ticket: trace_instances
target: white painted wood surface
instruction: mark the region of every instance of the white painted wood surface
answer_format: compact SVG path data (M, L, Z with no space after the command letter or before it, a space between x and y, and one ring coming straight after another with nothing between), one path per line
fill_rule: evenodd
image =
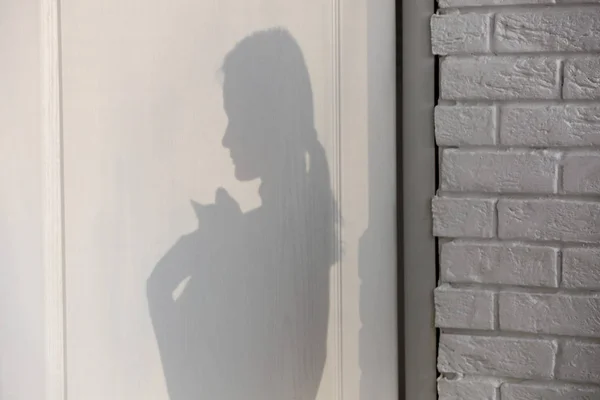
M397 399L396 272L395 229L394 7L392 1L341 0L289 2L280 0L161 1L155 0L62 0L59 21L47 17L57 0L5 2L32 20L26 29L17 30L17 17L3 17L1 29L24 35L22 49L13 48L14 61L31 51L24 64L4 65L2 77L20 93L31 92L14 113L1 109L2 126L23 128L28 134L3 133L2 161L2 183L10 195L3 198L2 261L2 318L16 323L2 331L1 345L28 348L24 360L11 352L2 352L1 399L101 400L275 399ZM37 361L40 385L27 385L23 370ZM29 347L22 332L30 332L40 343ZM62 114L51 113L55 104L62 104ZM22 366L6 373L5 364ZM34 108L36 120L25 112Z
M0 184L2 190L0 197L0 400L15 400L46 399L44 387L45 377L44 280L42 239L43 235L42 224L42 151L40 131L41 122L40 59L40 10L38 0L0 1L0 52L2 59L0 70Z

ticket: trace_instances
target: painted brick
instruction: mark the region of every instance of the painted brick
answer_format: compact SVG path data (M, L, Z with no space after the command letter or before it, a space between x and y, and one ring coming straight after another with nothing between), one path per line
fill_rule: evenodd
M432 47L434 54L443 55L465 53L477 53L486 52L488 48L490 29L490 15L482 14L471 13L467 14L456 14L434 15L431 19Z
M502 243L492 244L467 243L454 241L441 245L441 270L442 280L446 282L500 284L554 287L558 286L557 267L557 260L558 250L552 247L519 245Z
M596 57L590 57L578 59L566 60L564 68L564 78L563 97L566 99L600 99L600 55Z
M600 194L600 152L589 152L585 153L573 153L565 156L563 167L563 190L567 193Z
M499 295L499 325L501 330L563 335L591 337L600 337L600 295L560 294L507 293L502 291Z
M447 373L460 373L504 377L548 379L552 377L554 356L556 352L556 344L552 341L541 339L522 339L498 337L488 337L447 334L441 334L438 357L438 370Z
M482 56L478 57L447 57L442 60L440 69L441 81L441 98L449 100L507 100L530 99L556 99L560 97L560 92L558 82L558 60L550 57L497 57Z
M495 200L485 199L457 198L435 197L432 202L433 218L433 229L434 235L444 237L484 237L489 238L494 235L494 216Z
M441 10L431 19L432 51L440 57L439 84L440 105L435 111L435 131L439 154L439 192L432 204L435 234L449 239L440 244L440 285L435 292L436 325L442 328L437 365L442 375L438 386L439 398L449 400L493 399L498 400L600 400L600 186L600 0L437 0ZM542 288L566 288L549 292Z
M437 146L483 145L490 145L495 144L495 111L494 107L477 106L468 107L454 106L437 106L435 109L435 134Z
M439 400L499 400L497 396L497 389L500 385L501 381L497 379L491 378L461 377L461 378L449 380L441 377L438 381Z
M537 384L519 383L506 383L501 385L500 390L502 400L596 400L600 399L600 387L578 385L538 383Z
M555 193L557 189L559 154L555 152L541 151L466 150L448 149L443 151L441 167L441 189L449 191L498 192L515 193L519 192L540 193Z
M569 288L574 288L595 289L600 290L600 248L567 248L563 250L562 261L562 286Z
M557 358L557 378L565 380L595 383L600 383L600 343L593 343L574 341L569 340L563 344Z
M600 105L578 105L528 106L517 105L502 108L500 115L500 142L505 145L520 146L588 146L593 145L600 146Z
M600 50L600 7L587 7L585 8L533 10L524 12L497 13L495 19L495 32L494 39L496 52L537 52L570 51L591 52Z
M600 242L600 202L590 201L580 201L553 199L519 200L515 199L501 199L498 203L499 238L509 239L554 240L582 242Z
M434 293L435 301L435 319L437 327L446 328L462 328L486 330L492 330L495 326L495 293L490 290L466 289L453 288L448 285L444 285L437 288Z

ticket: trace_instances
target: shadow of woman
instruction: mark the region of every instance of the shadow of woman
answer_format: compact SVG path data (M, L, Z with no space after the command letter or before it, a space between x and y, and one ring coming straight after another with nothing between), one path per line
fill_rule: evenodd
M244 213L223 188L217 191L215 205L194 205L199 222L197 230L180 238L156 266L147 282L148 304L171 400L220 399L315 400L325 364L329 302L329 268L335 261L335 206L325 152L318 140L314 125L312 90L308 71L300 48L288 31L275 29L255 33L239 42L225 58L223 91L224 107L229 121L222 145L230 151L237 179L243 181L261 178L260 195L263 203L257 209Z

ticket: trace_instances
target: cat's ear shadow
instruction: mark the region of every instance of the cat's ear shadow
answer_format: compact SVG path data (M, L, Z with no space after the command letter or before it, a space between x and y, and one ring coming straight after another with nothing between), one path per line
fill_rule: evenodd
M190 202L199 224L224 217L230 217L234 215L242 214L241 208L237 201L223 188L218 188L216 192L215 203L211 204L202 204L190 199Z

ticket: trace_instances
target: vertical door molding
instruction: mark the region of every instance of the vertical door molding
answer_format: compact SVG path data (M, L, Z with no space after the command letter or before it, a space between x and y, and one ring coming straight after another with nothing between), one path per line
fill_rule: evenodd
M342 249L343 231L341 222L343 218L342 211L342 184L341 157L342 153L341 96L341 0L332 0L332 35L331 39L332 47L332 81L331 85L332 93L331 115L332 149L332 190L340 205L335 216L335 229L338 235L338 240L335 244L335 252L338 262L333 266L331 287L332 295L332 309L333 316L332 321L334 325L330 328L333 332L335 368L334 373L336 381L334 391L336 399L340 400L344 399L343 346L343 297L342 266L344 262Z
M41 92L42 106L41 123L43 202L43 258L45 278L46 373L46 400L66 400L65 351L65 328L64 239L62 161L62 153L60 67L60 43L59 0L41 0L41 76L42 88Z

